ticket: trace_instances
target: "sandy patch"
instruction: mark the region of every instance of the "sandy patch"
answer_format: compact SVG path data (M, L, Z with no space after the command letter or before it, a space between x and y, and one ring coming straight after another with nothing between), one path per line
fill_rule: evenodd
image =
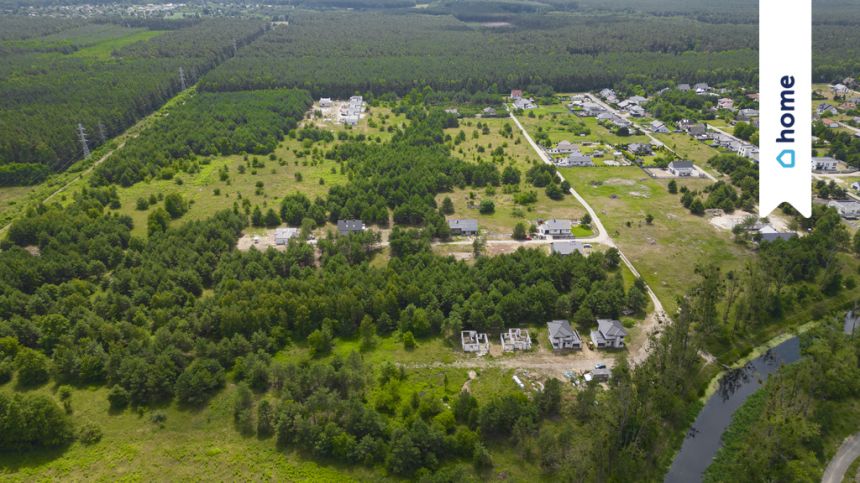
M635 184L635 180L616 178L611 178L603 182L604 184L609 185L632 186Z

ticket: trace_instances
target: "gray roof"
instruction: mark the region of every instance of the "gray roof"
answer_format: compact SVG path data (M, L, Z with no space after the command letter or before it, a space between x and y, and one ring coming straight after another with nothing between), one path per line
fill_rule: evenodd
M571 230L572 225L572 221L567 219L552 219L550 220L545 220L540 227L548 230Z
M448 219L448 224L451 229L458 229L462 231L471 231L478 232L478 223L476 219Z
M364 223L360 220L354 219L349 220L338 220L337 224L338 230L341 234L349 233L358 231L362 231L364 228Z
M685 160L676 160L669 163L669 167L677 169L691 169L693 168L693 164L691 161Z
M551 249L552 253L556 253L560 255L569 255L578 250L581 254L584 247L582 243L574 241L554 241L551 245Z
M684 91L685 90L690 90L690 84L683 83L678 85L677 87L679 91L680 90Z
M577 333L572 329L568 320L555 320L547 323L549 337L553 339L556 338L563 338L572 337L579 342L580 339Z
M286 228L280 228L276 229L275 234L275 239L281 239L285 238L288 239L298 235L300 229L296 228L288 227Z
M627 335L627 333L620 321L613 319L598 319L598 333L605 338L612 338L623 337Z

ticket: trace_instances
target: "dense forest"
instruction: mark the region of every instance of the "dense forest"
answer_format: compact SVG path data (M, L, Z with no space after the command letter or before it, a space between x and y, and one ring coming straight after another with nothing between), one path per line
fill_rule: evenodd
M179 68L183 67L188 85L204 73L234 53L233 40L242 45L262 33L263 25L260 21L232 19L212 19L191 23L182 21L177 24L181 28L145 35L148 39L126 45L122 39L141 34L141 27L132 28L106 23L78 25L74 22L40 18L23 20L16 17L3 17L0 21L0 31L5 31L7 24L14 33L6 35L15 39L0 41L0 89L4 94L0 103L0 164L15 163L25 169L27 164L42 164L59 171L83 156L76 129L79 123L83 125L91 148L103 143L163 104L180 90ZM170 26L170 22L157 21L156 26L161 29ZM34 39L33 32L50 33Z
M500 90L537 84L550 84L558 90L582 90L611 85L627 76L639 74L662 78L694 78L713 81L731 78L750 81L754 78L755 54L748 48L755 43L756 30L747 26L714 26L683 19L665 19L629 17L557 17L537 16L529 27L493 31L474 28L449 16L375 14L354 12L296 14L291 16L289 28L273 29L236 57L205 77L201 85L206 90L230 90L280 86L296 86L308 89L315 95L347 96L357 91L405 93L414 87L430 86L437 90Z
M154 175L170 179L177 170L192 171L199 168L198 157L244 153L266 154L272 151L283 136L297 126L297 122L311 106L311 99L307 92L299 90L273 90L267 91L224 93L197 93L185 102L168 110L160 122L143 131L139 137L129 140L124 148L99 165L91 179L93 185L119 184L127 187Z

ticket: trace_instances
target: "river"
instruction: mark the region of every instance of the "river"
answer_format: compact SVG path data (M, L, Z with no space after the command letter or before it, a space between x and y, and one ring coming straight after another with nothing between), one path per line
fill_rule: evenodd
M668 483L689 483L702 481L703 474L712 461L722 444L721 438L731 421L734 413L746 400L749 396L762 387L763 382L782 365L794 362L800 358L800 346L798 337L793 337L768 351L742 368L729 371L721 378L718 389L703 407L688 433L664 481Z

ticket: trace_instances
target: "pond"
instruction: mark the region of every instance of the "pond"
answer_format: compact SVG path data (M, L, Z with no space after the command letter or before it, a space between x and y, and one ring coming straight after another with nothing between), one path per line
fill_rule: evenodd
M743 368L730 370L721 378L718 389L703 407L688 433L681 448L664 480L667 483L688 483L701 481L704 473L722 444L722 435L729 425L736 410L745 402L747 398L760 388L769 375L777 371L781 365L794 362L800 358L800 346L798 337L794 337L772 348L758 358L748 363Z

